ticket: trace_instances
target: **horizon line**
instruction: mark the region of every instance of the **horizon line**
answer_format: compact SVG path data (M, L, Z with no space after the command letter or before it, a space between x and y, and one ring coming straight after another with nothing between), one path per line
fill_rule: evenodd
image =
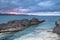
M20 13L21 16L21 14L26 15L32 15L43 16L60 16L60 12L37 12L35 13ZM15 14L14 15L19 15L19 13ZM12 15L14 14L10 14Z

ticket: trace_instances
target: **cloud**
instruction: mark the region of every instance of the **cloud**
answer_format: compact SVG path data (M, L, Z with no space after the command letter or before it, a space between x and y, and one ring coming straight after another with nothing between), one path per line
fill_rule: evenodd
M49 12L56 11L60 11L60 0L56 1L58 0L0 0L0 11L13 10L23 11L26 12L24 11L29 12L42 12L40 11L45 12Z
M29 12L30 10L31 9L20 8L20 7L13 10L15 10L21 12Z
M45 1L38 3L39 6L46 7L50 7L54 5L55 4L51 1Z

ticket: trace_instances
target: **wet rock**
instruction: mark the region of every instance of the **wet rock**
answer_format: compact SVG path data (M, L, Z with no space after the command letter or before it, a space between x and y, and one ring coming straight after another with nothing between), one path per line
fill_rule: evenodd
M46 20L39 20L36 18L32 18L31 21L31 25L36 25L45 21Z
M54 33L60 34L60 20L59 20L55 22L56 26L53 30Z
M0 32L14 32L18 31L23 30L26 28L30 27L30 26L39 24L40 23L44 22L44 20L38 20L37 18L33 18L30 20L26 19L18 20L9 21L9 22L4 24L0 24Z

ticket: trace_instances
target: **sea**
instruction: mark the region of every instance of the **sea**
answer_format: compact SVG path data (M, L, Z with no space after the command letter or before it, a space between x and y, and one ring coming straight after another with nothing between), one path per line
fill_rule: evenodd
M40 20L44 20L46 21L38 25L32 26L28 28L24 29L26 30L16 32L6 33L0 33L0 40L59 40L59 36L55 33L52 32L55 26L56 26L55 23L56 21L60 20L60 16L45 16L31 15L0 15L0 24L5 23L9 22L7 21L18 20L25 19L29 19L29 20L33 18L38 18Z

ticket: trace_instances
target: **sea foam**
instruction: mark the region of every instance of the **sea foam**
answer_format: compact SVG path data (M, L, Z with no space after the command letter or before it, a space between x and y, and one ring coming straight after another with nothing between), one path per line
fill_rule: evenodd
M59 36L55 33L51 33L53 32L50 30L33 30L35 31L24 36L14 39L15 40L59 40Z

